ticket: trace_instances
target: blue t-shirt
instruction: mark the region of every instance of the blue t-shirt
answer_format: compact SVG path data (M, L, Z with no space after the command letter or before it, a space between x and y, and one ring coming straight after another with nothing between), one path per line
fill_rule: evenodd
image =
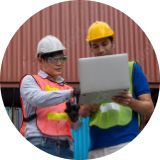
M124 126L118 126L107 129L101 129L95 126L90 127L90 136L91 142L89 151L90 150L92 150L100 148L112 146L117 145L123 143L132 141L139 133L138 119L138 115L137 113L133 111L133 116L132 120L128 125ZM138 96L148 93L150 93L150 90L148 82L141 68L138 64L135 64L134 67L133 77L134 93L134 97L136 100Z

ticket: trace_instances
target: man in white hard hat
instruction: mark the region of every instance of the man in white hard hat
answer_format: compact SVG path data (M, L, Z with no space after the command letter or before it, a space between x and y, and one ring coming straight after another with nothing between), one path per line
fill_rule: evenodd
M79 116L79 106L74 103L73 97L78 97L80 93L79 89L76 88L74 89L65 83L65 80L61 76L66 58L63 51L66 49L62 44L59 39L53 36L49 35L40 40L38 45L36 57L42 69L38 73L37 75L27 75L23 77L20 83L20 89L22 109L23 111L22 126L20 130L21 133L27 140L40 149L52 155L57 156L62 158L73 159L73 145L72 143L73 139L71 129L76 129L80 128L82 123L81 116Z

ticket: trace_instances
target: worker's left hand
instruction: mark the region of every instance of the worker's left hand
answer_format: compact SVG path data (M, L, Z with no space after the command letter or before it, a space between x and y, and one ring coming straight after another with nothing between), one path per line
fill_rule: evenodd
M74 88L73 93L73 94L75 97L79 97L81 92L80 89L81 88Z
M79 97L81 92L80 88L75 88L71 90L71 96L74 97Z
M76 122L77 121L79 116L79 112L80 106L75 104L71 101L71 100L66 103L67 108L63 111L67 113L70 118L72 122Z
M112 99L114 102L119 104L123 106L128 106L129 108L133 100L132 94L131 96L130 92L127 93L120 93L119 96L116 96L112 97Z

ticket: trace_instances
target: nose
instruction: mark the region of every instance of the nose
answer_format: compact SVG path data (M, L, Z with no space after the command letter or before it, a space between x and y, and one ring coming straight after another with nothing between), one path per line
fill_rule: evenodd
M104 47L103 46L99 46L99 54L103 53L104 51Z
M58 59L57 63L55 64L57 65L61 65L63 63Z

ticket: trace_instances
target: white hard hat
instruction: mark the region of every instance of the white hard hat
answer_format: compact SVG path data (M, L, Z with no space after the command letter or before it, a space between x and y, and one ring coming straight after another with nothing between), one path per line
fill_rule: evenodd
M51 52L59 51L64 50L66 50L66 48L64 47L59 39L51 35L47 35L46 37L42 38L38 44L36 56L36 59L39 53L43 54Z

